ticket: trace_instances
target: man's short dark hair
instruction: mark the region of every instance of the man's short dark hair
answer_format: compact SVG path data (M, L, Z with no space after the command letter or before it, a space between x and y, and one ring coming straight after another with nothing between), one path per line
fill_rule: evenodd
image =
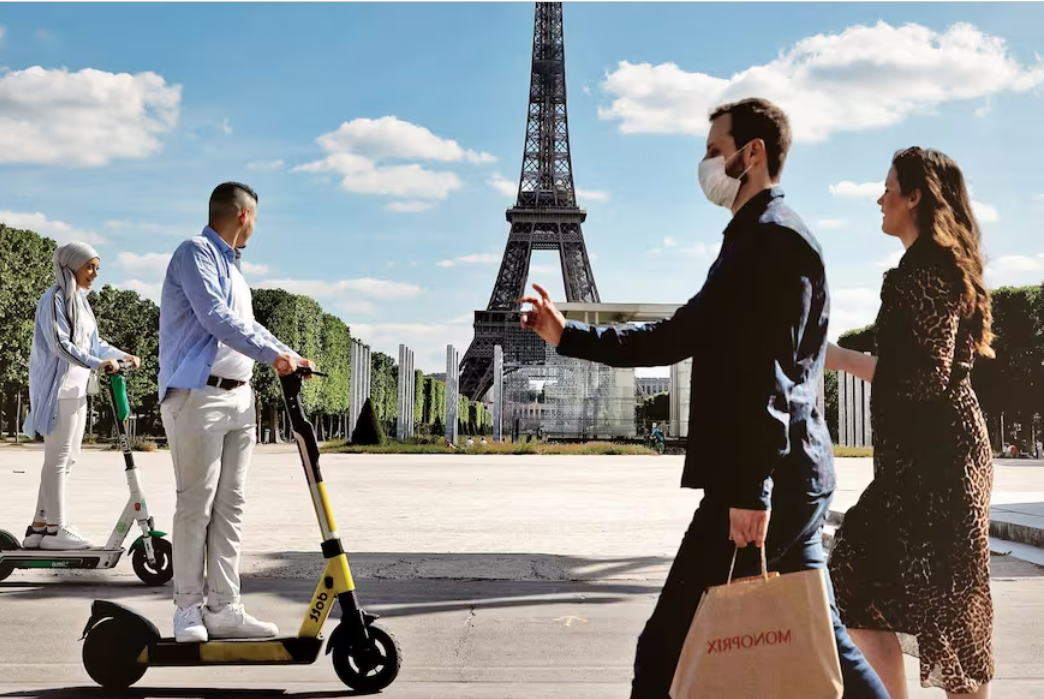
M212 192L209 202L209 218L211 222L220 221L236 215L243 209L247 207L252 199L255 205L259 202L257 193L247 185L236 182L225 182L217 186Z
M766 150L768 171L771 178L776 179L781 171L791 144L791 130L787 116L779 107L765 99L757 98L750 98L718 106L710 115L711 122L726 114L731 115L731 134L737 148L741 148L753 140L761 138L764 142Z

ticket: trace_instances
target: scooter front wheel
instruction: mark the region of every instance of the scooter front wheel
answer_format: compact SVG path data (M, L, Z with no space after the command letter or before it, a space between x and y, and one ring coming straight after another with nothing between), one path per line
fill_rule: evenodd
M359 692L370 693L382 690L391 685L398 675L401 665L401 652L398 642L388 631L377 625L368 626L369 643L359 646L353 646L347 640L343 640L331 650L334 669L340 680L351 689Z
M131 686L143 676L148 666L137 661L147 643L135 631L115 619L110 618L102 621L92 628L85 639L82 654L84 666L89 676L102 687L111 690L122 690Z
M152 542L156 560L154 565L149 563L143 544L135 547L132 553L132 564L135 572L141 581L151 586L158 586L166 584L173 577L172 548L171 543L165 539L153 537Z

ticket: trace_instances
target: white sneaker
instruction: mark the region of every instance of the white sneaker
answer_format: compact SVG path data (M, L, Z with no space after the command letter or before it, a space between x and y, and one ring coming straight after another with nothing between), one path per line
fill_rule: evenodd
M39 547L44 550L60 551L88 549L92 547L92 542L73 528L67 525L63 525L53 534L49 532L44 536L40 542Z
M208 641L208 632L202 617L202 605L194 605L189 607L177 607L174 617L174 634L176 642L182 643L202 643Z
M246 613L242 604L228 604L215 611L208 608L204 610L204 622L209 633L214 638L264 638L273 637L278 634L278 628L275 624L258 620Z
M42 540L46 533L46 527L38 530L30 526L27 531L21 546L25 549L39 549Z

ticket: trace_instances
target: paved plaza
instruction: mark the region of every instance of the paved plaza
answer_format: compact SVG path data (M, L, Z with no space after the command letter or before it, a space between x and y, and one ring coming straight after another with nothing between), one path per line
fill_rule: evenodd
M324 475L362 599L402 641L404 660L401 677L383 694L391 699L498 698L624 699L627 695L635 639L646 619L700 494L678 488L682 457L398 456L339 455L323 457ZM15 572L0 587L0 696L103 697L81 667L79 638L93 598L113 599L144 612L167 634L171 632L171 589L144 587L124 560L115 571ZM292 633L298 626L323 563L300 465L292 447L259 448L250 474L245 528L244 587L248 609ZM993 540L997 667L995 699L1044 699L1044 574L1042 549L998 539ZM190 697L282 696L349 697L325 655L310 667L149 669L133 696ZM69 482L69 520L98 541L106 538L127 495L118 452L87 450ZM1044 462L998 461L994 495L994 518L1030 528L1044 518ZM0 446L0 527L20 534L32 511L42 453L35 447ZM169 531L175 495L169 453L136 454L149 504L160 529ZM871 476L869 460L839 460L838 513L850 507ZM915 688L911 697L944 697L941 691ZM916 677L916 659L908 658L910 678Z

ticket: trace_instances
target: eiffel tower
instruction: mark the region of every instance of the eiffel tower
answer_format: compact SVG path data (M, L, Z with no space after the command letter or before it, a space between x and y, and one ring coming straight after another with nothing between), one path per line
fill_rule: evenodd
M461 363L460 392L473 400L479 400L492 384L494 345L503 346L505 362L520 364L542 363L546 357L544 344L534 332L520 329L520 298L527 280L533 250L555 250L559 252L567 302L600 302L581 228L587 213L577 206L571 163L567 114L562 2L537 2L535 9L534 31L529 105L520 181L515 205L505 213L511 227L501 265L487 309L475 312L475 336Z

